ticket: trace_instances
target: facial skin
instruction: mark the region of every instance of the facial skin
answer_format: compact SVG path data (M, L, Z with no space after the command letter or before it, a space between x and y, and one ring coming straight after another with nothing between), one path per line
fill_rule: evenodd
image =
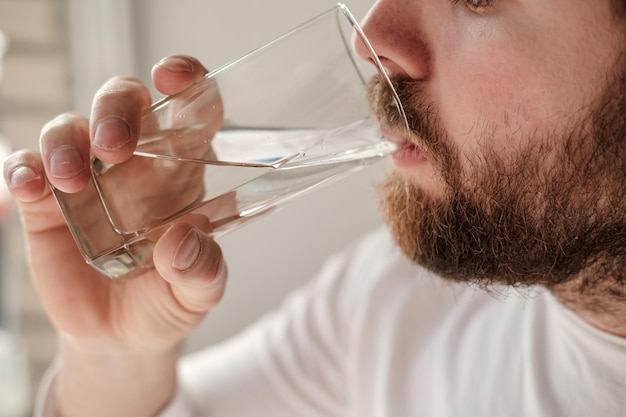
M626 46L624 24L615 16L609 0L558 0L428 1L381 0L374 6L363 23L364 30L396 85L412 129L407 133L388 117L389 99L378 86L372 89L372 102L388 137L400 143L402 149L394 155L394 171L383 187L383 210L401 248L410 258L450 279L485 285L496 283L520 285L541 284L553 289L576 279L578 292L610 293L624 298L626 250L626 125L623 114L626 107L626 63L622 60Z

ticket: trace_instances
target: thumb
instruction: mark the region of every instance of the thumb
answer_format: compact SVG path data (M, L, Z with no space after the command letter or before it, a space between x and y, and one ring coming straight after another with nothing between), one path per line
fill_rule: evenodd
M223 296L226 284L227 272L221 249L217 243L209 236L188 224L176 224L163 234L155 246L154 253L154 265L161 276L170 284L173 295L184 309L188 312L202 314L216 306Z

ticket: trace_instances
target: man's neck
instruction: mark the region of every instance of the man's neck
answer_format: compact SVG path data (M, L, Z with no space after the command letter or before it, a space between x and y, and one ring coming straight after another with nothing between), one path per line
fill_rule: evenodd
M555 286L550 289L554 296L563 304L587 322L602 331L626 338L626 287L617 285L609 285L595 284L591 289L584 279L577 279Z

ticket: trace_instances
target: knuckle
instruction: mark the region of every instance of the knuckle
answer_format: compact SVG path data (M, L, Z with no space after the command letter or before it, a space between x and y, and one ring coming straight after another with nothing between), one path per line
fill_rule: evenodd
M40 137L40 145L44 145L47 141L55 141L63 139L68 139L73 140L81 135L88 123L87 119L84 116L74 113L67 112L59 115L49 121L42 127Z
M107 81L97 92L94 97L94 105L101 103L112 101L122 101L134 100L138 97L143 101L149 93L144 85L138 78L130 76L117 76Z
M42 133L46 133L52 131L63 129L80 122L84 119L82 116L78 114L70 112L65 112L67 113L62 113L56 116L45 124L42 128Z

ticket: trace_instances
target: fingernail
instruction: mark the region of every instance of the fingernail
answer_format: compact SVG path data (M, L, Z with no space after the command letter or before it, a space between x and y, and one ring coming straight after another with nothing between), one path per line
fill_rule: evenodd
M194 68L193 64L188 60L178 57L171 57L163 59L157 65L169 71L174 72L193 72Z
M109 116L98 123L95 130L93 141L93 145L101 149L108 151L114 150L122 147L128 143L131 137L130 128L127 122L121 118L116 116Z
M176 250L173 258L172 267L180 271L185 271L190 269L196 262L201 252L201 241L196 231L191 229L180 243Z
M79 174L83 170L86 168L85 163L79 152L74 148L68 145L62 145L51 152L49 159L49 164L50 166L49 173L52 177L66 179L71 178Z
M13 188L19 187L30 182L41 178L33 169L27 166L20 166L12 171L9 175L9 186Z

